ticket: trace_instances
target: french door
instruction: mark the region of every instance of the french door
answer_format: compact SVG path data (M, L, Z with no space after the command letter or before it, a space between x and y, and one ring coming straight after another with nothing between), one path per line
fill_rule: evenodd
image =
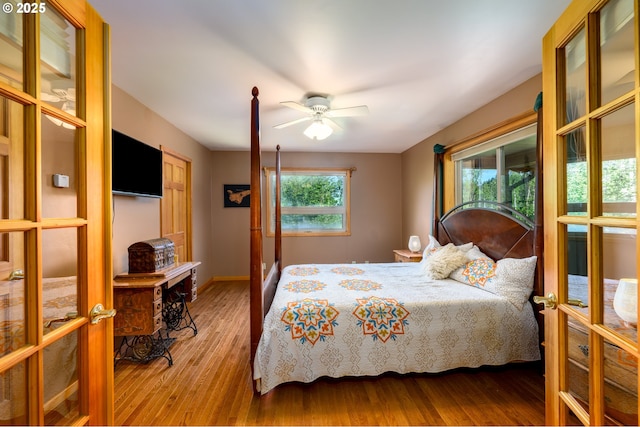
M0 425L55 425L110 424L112 420L113 358L111 294L110 203L110 123L108 61L108 28L85 0L57 0L28 2L3 0L0 16Z
M547 301L545 320L547 425L638 425L638 358L640 354L637 330L637 290L639 242L638 237L638 168L640 157L640 64L638 0L574 0L543 39L543 71L545 279L545 293L556 295Z

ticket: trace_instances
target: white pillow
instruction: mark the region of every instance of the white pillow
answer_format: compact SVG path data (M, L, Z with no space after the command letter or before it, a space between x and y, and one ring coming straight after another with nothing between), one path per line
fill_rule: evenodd
M513 304L520 309L526 304L533 290L535 272L537 261L537 256L522 259L508 258L501 259L497 262L496 277L490 281L490 285L494 288L493 292L505 297Z
M421 262L425 261L435 250L442 247L435 237L429 234L429 242L425 248L423 252L423 257ZM465 252L469 250L475 245L471 242L465 244L456 246L459 249Z
M443 247L434 248L433 252L431 252L422 265L423 270L429 278L437 280L447 278L451 273L453 271L466 263L468 259L465 252L454 245L450 243Z

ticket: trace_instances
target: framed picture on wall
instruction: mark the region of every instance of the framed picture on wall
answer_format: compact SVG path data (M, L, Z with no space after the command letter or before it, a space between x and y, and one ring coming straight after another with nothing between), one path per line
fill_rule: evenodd
M224 207L250 207L250 185L246 184L224 184Z

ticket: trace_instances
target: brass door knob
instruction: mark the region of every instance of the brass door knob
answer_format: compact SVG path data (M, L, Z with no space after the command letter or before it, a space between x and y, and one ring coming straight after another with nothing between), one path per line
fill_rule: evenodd
M102 304L96 304L90 312L90 319L91 324L95 324L99 323L103 319L113 317L117 314L115 309L105 310Z
M557 299L554 293L549 293L546 297L540 296L535 296L533 297L533 301L537 304L544 304L545 308L556 309L557 305Z

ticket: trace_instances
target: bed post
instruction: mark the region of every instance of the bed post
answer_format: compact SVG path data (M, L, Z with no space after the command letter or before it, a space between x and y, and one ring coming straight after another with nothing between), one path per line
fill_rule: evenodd
M275 204L275 247L274 262L277 266L279 276L282 270L282 244L281 221L281 176L280 145L277 145L276 150L276 163Z
M544 230L543 226L544 222L544 211L543 204L544 200L543 185L543 127L542 92L540 92L535 102L534 109L537 113L536 142L536 168L535 201L534 228L534 253L537 257L537 264L533 295L544 295ZM544 321L539 304L534 304L539 326L540 342L544 342Z
M443 167L445 147L439 144L433 146L434 154L434 177L433 200L433 211L432 234L436 239L439 239L438 233L439 229L439 224L443 211Z
M254 87L252 91L251 112L251 150L250 211L250 305L251 369L253 373L254 359L262 331L263 319L263 296L262 292L263 278L262 235L261 212L261 193L262 189L260 139L258 87Z
M543 264L543 243L544 239L543 226L543 202L544 198L543 189L543 128L542 101L542 92L537 97L534 109L537 113L537 126L536 130L537 134L536 157L536 177L535 200L534 240L535 248L535 254L538 258L538 269L542 272ZM544 291L541 287L540 292Z

